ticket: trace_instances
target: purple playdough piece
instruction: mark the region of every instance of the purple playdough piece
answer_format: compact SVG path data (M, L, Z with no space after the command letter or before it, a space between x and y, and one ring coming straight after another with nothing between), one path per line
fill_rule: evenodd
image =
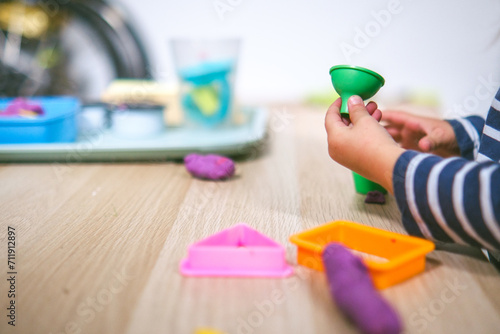
M372 334L389 334L402 332L402 325L398 316L391 307L375 289L366 267L360 258L351 253L347 248L338 243L331 243L326 246L322 255L331 293L336 303L343 313L353 321L363 333Z
M190 174L196 177L204 179L220 180L228 178L234 175L235 169L234 161L226 157L212 154L207 155L193 154L195 153L186 156L184 160L186 168Z
M365 203L381 204L385 204L385 197L383 193L379 191L372 191L368 192L366 197L365 199Z

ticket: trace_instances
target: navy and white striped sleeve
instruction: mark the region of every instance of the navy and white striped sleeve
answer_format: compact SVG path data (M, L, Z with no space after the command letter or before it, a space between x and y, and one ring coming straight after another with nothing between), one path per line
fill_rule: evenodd
M492 160L500 163L500 88L494 99L488 112L480 141L480 146L478 152L477 161L488 161Z
M469 116L469 117L457 119L451 119L446 121L453 127L457 141L460 151L461 156L469 160L475 160L477 156L480 144L480 140L484 125L485 121L482 117L478 116Z
M402 154L396 163L393 173L393 183L395 196L401 213L404 226L410 234L433 240L445 242L452 242L480 247L492 250L500 250L500 164L492 161L477 162L458 157L445 159L436 156L409 150Z

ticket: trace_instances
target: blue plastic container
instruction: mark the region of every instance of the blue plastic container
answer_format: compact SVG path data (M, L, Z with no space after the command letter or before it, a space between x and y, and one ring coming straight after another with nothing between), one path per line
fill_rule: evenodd
M76 141L77 132L76 115L80 108L80 102L76 97L51 97L29 98L29 102L40 104L45 114L32 119L19 116L7 117L0 117L0 144L21 144L44 143L66 143ZM0 110L4 110L13 99L11 98L2 98L0 101Z

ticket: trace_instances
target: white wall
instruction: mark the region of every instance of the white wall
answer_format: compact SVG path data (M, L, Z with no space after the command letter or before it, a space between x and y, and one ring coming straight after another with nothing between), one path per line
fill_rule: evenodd
M300 101L307 93L332 90L327 70L333 65L345 63L369 67L385 76L386 84L376 97L388 99L406 90L432 90L439 94L445 115L476 112L476 105L484 112L494 93L492 86L500 86L500 2L496 0L375 0L371 1L305 0L272 1L258 0L188 0L182 1L138 0L121 0L137 22L152 54L155 74L159 80L169 81L174 79L172 63L167 41L174 37L241 37L243 43L239 63L237 82L237 94L240 100L247 103L257 103L273 101ZM214 7L225 5L231 9L222 13ZM349 46L358 49L353 53L345 52ZM453 109L454 104L462 107ZM485 84L489 79L493 84Z

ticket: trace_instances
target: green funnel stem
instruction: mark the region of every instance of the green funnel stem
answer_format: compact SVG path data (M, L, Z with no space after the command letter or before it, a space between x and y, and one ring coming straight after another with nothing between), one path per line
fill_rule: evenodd
M353 95L346 94L342 94L341 97L342 102L341 106L340 113L342 117L349 117L348 104L348 99Z

